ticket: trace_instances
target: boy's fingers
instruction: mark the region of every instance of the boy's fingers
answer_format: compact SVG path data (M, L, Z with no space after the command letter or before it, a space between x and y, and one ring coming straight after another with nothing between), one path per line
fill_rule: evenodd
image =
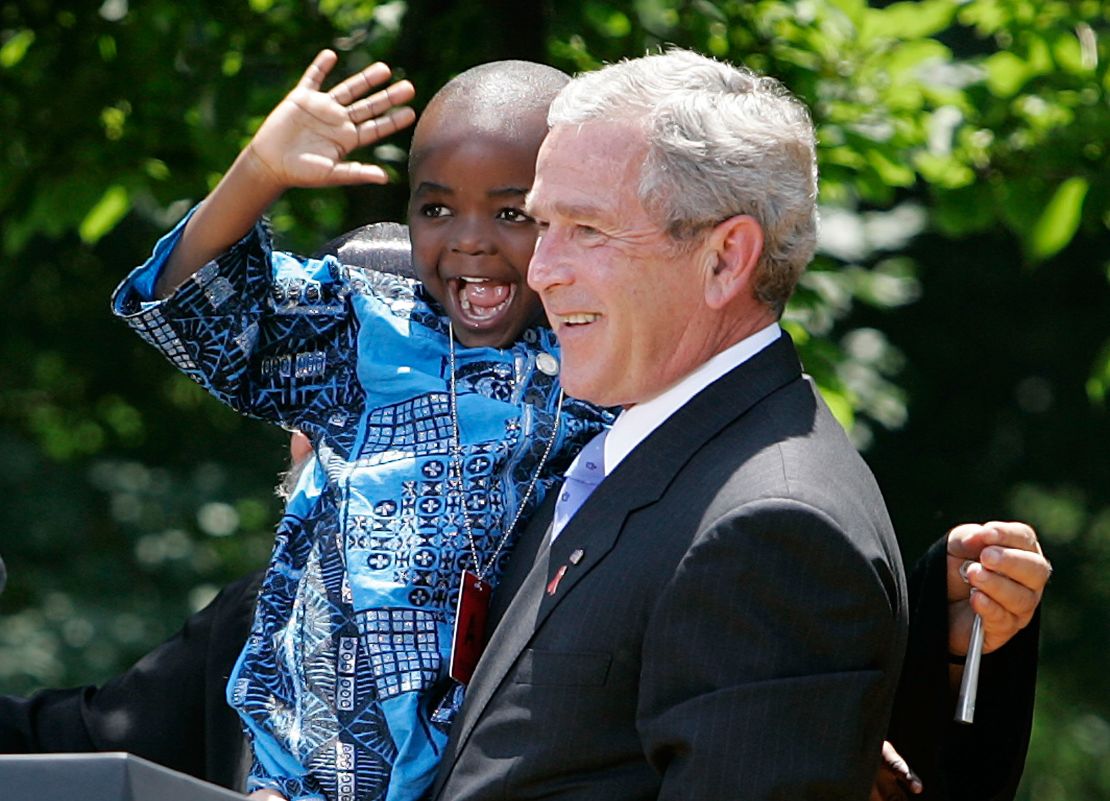
M381 184L388 183L388 176L383 169L375 165L358 162L339 162L333 169L330 176L330 184L335 185L351 185L365 183L377 183Z
M384 114L390 109L411 101L415 95L415 91L411 83L407 81L400 81L381 91L377 92L368 98L363 99L351 104L348 108L348 115L352 123L357 125Z
M297 87L313 90L319 90L328 74L338 60L334 51L324 49L317 54L298 82Z
M415 120L415 113L412 109L405 107L392 109L388 114L366 121L357 126L358 138L358 146L365 146L380 140L412 124Z
M331 89L329 93L336 101L345 106L351 103L368 92L375 87L387 81L391 76L391 70L387 65L381 62L376 62L344 80Z

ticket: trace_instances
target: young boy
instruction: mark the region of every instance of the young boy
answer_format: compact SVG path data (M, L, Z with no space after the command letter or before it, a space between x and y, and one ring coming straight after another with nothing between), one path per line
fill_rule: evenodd
M272 251L259 217L284 189L386 180L380 168L343 160L347 153L412 123L412 86L403 81L366 97L390 76L385 65L373 65L325 92L319 89L337 58L325 50L265 122L210 196L157 245L152 258L124 281L114 296L114 310L185 372L239 411L307 433L316 454L287 505L260 595L252 632L229 683L229 700L243 718L255 754L248 789L295 799L416 799L428 788L463 686L448 677L454 617L464 570L466 605L496 581L519 528L582 445L609 420L605 413L561 396L557 345L524 278L535 239L534 223L522 211L546 125L546 107L567 78L552 68L517 61L485 65L458 76L433 98L414 133L410 163L410 225L414 265L421 282Z

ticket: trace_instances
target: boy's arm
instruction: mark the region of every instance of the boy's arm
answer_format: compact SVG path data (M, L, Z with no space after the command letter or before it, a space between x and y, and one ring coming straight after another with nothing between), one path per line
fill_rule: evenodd
M332 50L320 51L293 90L273 110L219 183L192 216L155 286L156 297L164 298L196 271L245 236L261 215L290 187L318 187L360 183L386 183L387 174L378 166L343 159L354 149L368 145L411 124L416 117L411 109L398 106L411 100L415 91L409 81L400 81L365 98L371 89L386 82L391 74L389 67L379 61L324 92L319 88L338 59Z

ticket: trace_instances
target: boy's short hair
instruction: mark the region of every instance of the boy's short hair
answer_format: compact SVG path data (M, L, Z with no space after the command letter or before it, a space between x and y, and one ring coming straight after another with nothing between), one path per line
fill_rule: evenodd
M409 171L413 170L419 155L418 143L430 126L438 126L450 121L479 130L494 131L513 138L530 133L522 127L531 124L534 113L545 116L552 100L569 81L569 76L557 69L540 63L518 60L505 60L486 63L470 68L448 81L431 99L417 121L413 136L414 143L409 156Z

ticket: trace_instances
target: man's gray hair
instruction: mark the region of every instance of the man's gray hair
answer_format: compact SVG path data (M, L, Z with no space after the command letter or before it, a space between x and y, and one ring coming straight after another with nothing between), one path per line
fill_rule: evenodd
M754 217L762 226L765 242L756 277L756 297L780 313L815 250L817 176L814 129L808 109L777 80L685 50L673 49L663 53L627 60L575 77L554 99L547 119L550 126L598 121L629 120L644 130L649 150L640 178L639 197L644 207L679 244L690 240L705 229L739 213Z

